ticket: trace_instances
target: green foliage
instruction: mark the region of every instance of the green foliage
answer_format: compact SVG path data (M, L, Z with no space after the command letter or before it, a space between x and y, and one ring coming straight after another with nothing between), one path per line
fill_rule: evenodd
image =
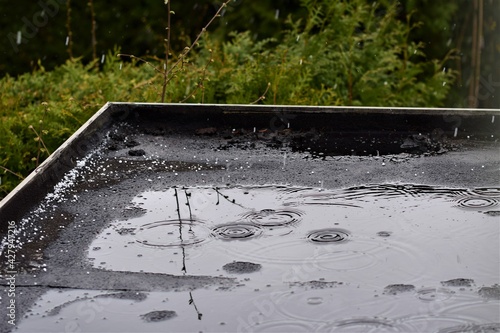
M445 70L443 65L450 55L441 60L426 60L422 44L413 42L409 38L411 32L418 28L418 23L412 23L410 16L405 22L398 21L396 5L369 4L363 0L340 2L324 0L304 0L303 4L307 11L307 16L301 20L291 17L287 20L288 28L279 41L270 38L256 43L251 37L249 32L231 34L228 42L205 39L205 46L213 49L214 65L209 67L210 81L205 86L205 102L224 103L246 103L261 95L269 81L271 88L265 102L272 104L401 106L441 106L455 77L455 72ZM198 66L208 59L198 56ZM199 98L192 101L202 102Z
M44 69L28 74L22 74L17 79L7 76L0 80L0 88L2 92L0 100L0 199L18 184L22 176L26 176L37 166L37 156L40 156L40 162L49 155L38 143L41 139L50 153L54 151L107 101L148 101L157 98L155 90L135 87L152 78L151 70L145 66L137 66L133 63L124 63L120 71L120 64L110 52L105 67L100 71L94 64L84 65L78 60L70 61L48 73ZM42 105L45 101L48 105Z
M2 37L0 41L0 77L6 74L17 75L36 68L37 59L42 59L46 68L51 70L58 65L61 65L68 56L65 40L68 35L67 26L67 4L70 3L70 22L73 54L83 57L84 64L92 60L91 31L91 15L88 1L69 1L51 0L25 1L12 6L11 2L3 0L0 4L0 27L2 27ZM144 1L120 0L122 1L94 1L96 23L97 55L99 57L115 45L123 46L123 51L140 56L148 55L161 57L165 50L163 45L167 14L164 0ZM276 0L256 1L232 0L227 9L213 27L219 26L218 36L226 36L228 31L252 29L254 35L261 37L268 37L280 31L287 13L295 12L300 8L298 0ZM171 6L175 14L172 21L172 30L171 47L178 52L192 41L206 23L213 15L222 1L200 0L194 1L185 1L171 0ZM49 3L52 10L44 14L45 20L41 15L43 9L41 4ZM18 30L22 32L22 42L19 46L16 42ZM277 9L281 12L277 20L275 15ZM35 22L43 22L36 26Z
M422 44L412 41L409 36L419 27L409 16L404 22L397 18L397 8L389 1L370 4L365 0L338 1L322 0L302 0L306 14L302 17L288 17L286 30L278 37L256 41L250 32L232 32L227 40L222 40L207 32L196 47L181 62L167 87L166 100L170 102L223 103L248 103L256 101L267 104L298 105L424 106L429 107L441 106L454 79L455 72L443 69L444 63L450 56L437 60L427 60ZM160 99L163 76L152 68L162 68L162 60L153 56L146 58L147 64L135 60L121 63L116 55L120 51L116 49L107 54L104 64L93 62L86 64L80 59L70 60L51 71L46 71L39 62L39 70L13 78L9 76L0 79L0 177L0 198L8 193L15 185L63 142L107 101L153 102ZM170 63L177 60L174 55Z

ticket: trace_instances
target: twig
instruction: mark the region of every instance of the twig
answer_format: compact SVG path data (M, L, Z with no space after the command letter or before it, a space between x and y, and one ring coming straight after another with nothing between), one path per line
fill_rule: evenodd
M182 221L180 213L180 207L179 202L177 189L176 188L174 189L175 193L174 195L176 199L176 203L177 209L176 209L178 216L179 221L181 226L182 226Z
M39 164L39 158L41 149L40 144L44 146L43 147L49 156L50 156L50 152L46 146L43 140L41 135L36 131L32 125L30 125L29 128L35 133L37 137L37 141L39 142L38 149L38 155L36 160L37 162L37 167Z
M187 272L186 267L185 254L185 250L183 245L184 239L183 241L182 228L182 221L180 213L180 208L178 195L177 188L174 188L175 192L174 197L175 195L176 200L177 210L179 222L179 234L180 244L182 249L183 265L182 269L181 270L185 273Z
M186 191L188 190L184 190L186 198L186 205L188 206L190 219L190 227L189 231L192 231L192 225L193 221L191 208L189 200L189 196L191 196L191 194Z
M167 37L166 44L165 61L165 65L163 73L163 80L161 98L161 102L164 103L165 98L166 94L166 90L168 75L168 63L170 50L171 18L171 13L170 0L165 0L167 7L168 14L167 15Z
M170 6L170 0L164 0L167 5L168 14L167 19L167 32L166 47L165 62L162 70L156 66L153 65L149 62L139 57L128 54L119 54L116 56L121 56L128 57L132 59L136 59L147 64L153 68L156 72L160 73L163 77L161 96L161 102L165 102L166 88L168 84L178 71L175 71L178 66L184 64L187 54L197 45L199 40L203 34L216 18L219 17L222 10L233 0L225 0L215 14L203 28L189 47L185 47L179 56L176 62L169 68L168 67L170 48L171 13ZM90 3L93 0L89 0Z
M70 58L71 59L73 59L72 47L73 43L72 39L71 20L71 0L67 0L67 18L66 25L68 42L67 47L67 51Z
M252 105L253 104L259 103L258 102L263 100L265 99L265 95L266 95L271 85L271 84L272 83L268 82L267 86L264 92L258 99L253 102L249 103Z
M468 107L472 108L476 108L478 104L479 87L481 59L481 43L483 32L482 33L483 19L483 0L473 0L473 7L474 12L473 21L471 66L472 68L471 82L469 88L469 103Z
M151 67L160 74L164 73L155 66L148 61L143 59L143 58L138 57L130 54L117 54L118 57L128 57L132 59L136 59L140 61L145 63Z
M185 47L178 59L172 66L169 70L167 67L165 75L166 79L163 84L166 88L166 86L172 78L173 76L172 74L174 69L180 64L184 62L184 59L191 50L197 45L199 40L203 34L215 19L220 16L220 12L224 9L231 0L226 0L220 7L216 13L205 26L198 35L189 47ZM162 95L162 103L164 100L164 95Z
M235 199L229 199L229 196L223 194L218 190L220 189L216 187L212 188L216 191L217 195L217 201L216 205L220 204L219 203L219 195L223 197L226 200L232 204L234 204L242 208L247 209L249 209L248 208L238 203L236 203Z
M46 102L42 102L42 106L43 105L45 109L42 118L39 122L40 126L39 125L39 129L38 133L32 125L28 127L36 134L38 143L36 162L36 166L38 167L39 166L39 162L41 149L41 145L43 145L44 149L50 157L50 153L45 144L42 137L43 133L43 122L46 114L49 109L48 107L48 103Z
M192 295L192 292L189 292L190 297L189 304L194 306L195 310L197 313L198 320L201 320L203 314L201 313L200 312L197 307L194 301L194 299Z
M14 175L21 179L21 180L25 178L21 175L21 174L13 172L13 171L5 167L1 166L0 165L0 169L1 169Z
M210 59L204 67L202 71L202 76L199 80L192 92L186 97L178 103L182 103L186 101L194 95L198 89L202 89L202 105L204 102L204 87L203 83L205 80L208 67L214 60L213 60L211 56ZM212 50L209 50L210 53L212 53Z
M94 61L97 59L96 44L97 46L96 32L96 28L95 13L93 4L93 0L89 0L88 3L89 8L90 6L91 22L91 33L92 43L93 59Z

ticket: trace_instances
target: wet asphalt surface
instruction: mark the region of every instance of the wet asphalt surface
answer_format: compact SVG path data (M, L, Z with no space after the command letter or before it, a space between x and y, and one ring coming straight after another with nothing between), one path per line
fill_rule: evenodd
M292 142L298 142L292 131L271 133L257 129L223 129L201 128L178 131L133 124L111 128L106 139L87 156L37 208L25 216L25 220L16 222L23 232L16 236L16 261L15 266L16 318L18 322L37 298L48 290L56 288L101 289L116 291L157 291L190 290L211 286L230 288L236 284L235 279L218 276L177 276L162 274L107 271L93 268L86 258L86 251L95 236L112 220L130 218L140 215L140 211L131 210L129 204L136 195L146 190L160 191L173 186L219 186L276 184L334 189L369 184L395 183L400 184L419 184L463 188L500 187L500 145L494 140L459 140L447 139L439 148L415 154L402 152L376 156L377 143L371 156L334 155L329 151L323 153L315 148L315 134L299 135L300 149ZM4 282L1 292L2 318L8 301L9 284ZM3 282L9 275L4 252L2 260ZM0 322L0 331L8 333L13 327L4 320Z

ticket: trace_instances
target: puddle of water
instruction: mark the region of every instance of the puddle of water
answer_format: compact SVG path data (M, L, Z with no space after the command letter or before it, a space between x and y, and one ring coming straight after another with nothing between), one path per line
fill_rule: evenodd
M117 292L90 290L51 290L37 300L34 306L17 327L19 332L116 332L120 331L143 332L335 332L481 332L478 327L488 328L488 332L496 332L500 327L498 323L498 303L481 301L472 293L458 291L449 298L430 301L422 301L418 292L410 292L398 295L376 295L368 288L339 283L327 284L325 288L316 288L317 284L304 288L308 284L302 285L268 287L265 291L236 286L233 290L219 290L212 288L190 291L168 292Z
M382 184L335 190L278 186L213 188L209 187L171 188L157 192L144 192L134 198L129 207L138 207L146 213L140 216L114 221L97 236L90 246L87 254L94 267L107 270L189 275L227 276L236 278L237 287L227 290L205 289L189 292L147 293L147 298L97 296L107 292L66 290L60 293L51 291L42 297L19 327L21 332L37 327L48 327L50 331L59 331L76 322L83 331L106 331L124 327L128 330L149 331L327 332L383 332L434 331L453 332L461 330L475 332L482 328L500 330L500 302L497 283L500 279L500 223L498 216L483 213L494 210L500 200L500 190L495 188L468 189L448 189L419 185L402 185ZM110 303L95 313L93 319L87 323L85 310L104 300ZM60 314L51 316L46 313L60 305Z
M500 199L499 190L485 188L472 190L435 188L423 185L400 185L385 184L362 186L341 190L330 190L273 186L212 188L208 187L171 188L158 192L146 192L139 195L131 202L130 207L139 207L148 213L138 217L114 222L97 237L89 248L88 255L95 267L111 270L199 275L228 275L221 267L234 261L250 262L262 265L262 270L253 276L271 282L282 282L297 274L297 266L302 267L301 278L332 275L353 282L366 283L366 276L370 276L370 283L384 286L400 282L423 283L468 275L488 284L493 284L498 274L498 241L499 229L498 218L481 212L490 210Z
M99 291L95 290L69 290L51 290L37 300L32 310L17 327L17 332L164 332L237 331L244 321L243 316L238 316L239 313L250 313L255 310L255 303L252 302L256 293L252 291L241 291L237 294L242 298L242 302L234 304L231 300L234 295L230 292L218 292L214 299L215 289L180 292L160 292L136 293L144 296L139 298L129 297L112 297L116 292Z

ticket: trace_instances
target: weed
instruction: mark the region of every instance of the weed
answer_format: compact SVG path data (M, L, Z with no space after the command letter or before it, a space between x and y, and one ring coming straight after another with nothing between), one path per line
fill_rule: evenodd
M266 97L265 97L271 85L270 81L267 85L267 86L263 94L256 100L250 103L251 105L256 104L261 101L265 100Z
M167 90L167 86L171 80L177 76L180 72L184 70L184 66L187 62L187 56L195 47L199 45L199 40L218 16L219 18L221 12L231 0L224 1L215 14L202 29L191 44L190 46L186 46L177 58L177 59L170 67L168 66L170 51L171 23L171 16L173 13L170 8L170 0L165 0L165 4L167 5L167 37L165 40L165 59L163 63L163 68L154 65L150 62L140 57L129 54L118 54L119 57L127 57L141 61L153 68L156 72L162 75L162 81L161 85L162 89L160 96L161 103L165 102L165 99ZM204 77L209 63L208 62L203 71L203 77ZM185 100L190 98L192 95L185 98ZM202 87L202 84L197 86ZM203 82L204 78L200 81Z
M35 140L38 144L37 147L37 154L36 158L32 158L32 160L36 160L36 167L38 167L40 163L40 155L43 151L44 152L49 156L50 156L50 152L48 148L46 146L43 140L43 136L44 134L48 134L48 132L43 129L43 125L44 119L48 111L51 111L48 107L48 103L46 102L42 102L42 106L43 105L45 109L42 116L42 119L39 120L39 129L37 132L35 129L32 125L29 126L29 130L30 128L35 134L36 135Z

